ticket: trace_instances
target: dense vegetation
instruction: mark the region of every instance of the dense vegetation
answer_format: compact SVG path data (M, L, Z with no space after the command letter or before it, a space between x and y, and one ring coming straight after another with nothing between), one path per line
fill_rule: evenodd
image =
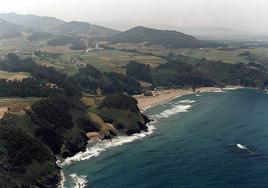
M148 65L142 64L138 62L134 61L130 61L127 65L126 75L127 74L129 76L136 78L138 80L146 81L149 82L151 81L150 72L150 66Z
M46 83L37 81L37 80L30 78L29 79L25 79L21 81L11 81L1 80L0 78L0 97L45 97L49 96L49 95L57 92L58 91L54 88L51 88L47 87Z
M138 107L137 108L137 103L136 99L126 95L114 95L110 96L107 96L99 106L98 105L97 113L105 122L113 124L116 129L121 130L125 133L129 135L136 133L140 133L142 130L147 131L147 127L146 124L150 121L147 117L140 113L140 111Z
M138 94L142 92L142 89L140 85L136 80L132 78L119 73L103 73L98 70L92 66L88 65L84 68L80 69L79 73L74 76L74 78L82 91L90 93L96 93L97 89L98 91L99 89L102 94L106 94L121 93L125 92L129 94Z
M251 87L262 87L267 79L268 79L268 75L263 66L259 65L255 63L244 64L240 63L233 65L220 62L209 61L205 59L198 59L182 56L175 56L171 55L171 56L165 58L170 62L159 66L154 68L149 68L139 63L135 62L136 63L130 62L127 66L127 74L132 76L139 80L143 80L151 82L153 85L153 87L163 86L172 87L189 87L214 86L235 85L239 85Z
M0 124L0 187L6 188L25 187L31 187L54 186L59 180L59 172L56 166L55 162L55 158L52 153L46 145L41 142L36 138L32 136L30 132L23 129L18 125L7 117Z

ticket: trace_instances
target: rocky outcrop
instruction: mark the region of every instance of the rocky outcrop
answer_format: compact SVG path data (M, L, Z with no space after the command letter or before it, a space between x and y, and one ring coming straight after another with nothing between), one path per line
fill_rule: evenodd
M147 131L147 125L146 125L149 121L148 117L147 117L141 113L137 105L137 100L130 96L121 94L123 95L119 95L107 96L103 101L98 107L96 112L104 121L104 122L113 124L114 127L118 130L128 135L133 135L131 134L139 133L142 131Z

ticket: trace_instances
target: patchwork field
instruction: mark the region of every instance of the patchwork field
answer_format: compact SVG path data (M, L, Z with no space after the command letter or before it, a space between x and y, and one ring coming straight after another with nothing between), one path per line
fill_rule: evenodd
M138 54L140 53L125 52L118 50L96 50L94 51L86 52L82 51L76 52L69 52L63 53L59 57L55 58L38 58L34 59L40 64L48 66L52 66L59 70L63 71L70 75L75 74L81 66L78 65L84 65L89 64L93 66L102 71L111 72L111 71L118 72L124 72L126 64L131 60L140 62L151 65L153 67L167 62L165 60L155 56Z

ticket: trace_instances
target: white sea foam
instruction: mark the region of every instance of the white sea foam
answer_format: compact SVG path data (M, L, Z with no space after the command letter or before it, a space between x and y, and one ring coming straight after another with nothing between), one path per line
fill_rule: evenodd
M224 90L220 88L217 88L211 92L217 93L221 93L226 92Z
M167 118L174 115L179 113L186 112L191 108L191 105L176 105L170 109L168 109L164 111L159 114L152 116L155 118Z
M147 107L146 107L142 110L140 111L143 112L144 112L149 109L153 107L154 106L149 106Z
M64 188L65 178L64 172L61 170L60 172L61 180L60 185L59 183L58 188ZM57 162L59 162L58 160Z
M241 89L244 87L225 87L227 88L223 88L223 90L229 91Z
M185 104L189 103L187 104L191 103L195 103L197 101L187 99L186 100L182 100L178 102L181 103L187 103Z
M86 188L87 186L87 181L86 176L79 176L76 174L71 174L70 176L74 185L73 184L73 188Z
M201 95L199 94L194 95L197 97L201 97Z
M143 138L151 134L152 134L155 129L155 128L152 124L148 124L148 132L144 132L132 135L133 136L119 136L115 137L112 141L105 140L102 142L97 142L95 145L91 146L88 147L85 152L81 152L72 157L66 159L59 164L59 166L64 167L62 166L70 165L72 162L79 161L87 160L91 158L99 156L100 154L110 148L118 146L138 140Z

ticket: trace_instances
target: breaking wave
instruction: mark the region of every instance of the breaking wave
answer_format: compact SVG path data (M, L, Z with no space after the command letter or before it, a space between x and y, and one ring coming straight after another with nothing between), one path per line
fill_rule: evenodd
M143 138L151 134L152 134L155 129L155 127L151 124L153 123L149 123L148 126L148 132L143 132L135 134L131 136L125 136L127 135L122 136L118 136L112 139L112 141L105 140L101 142L97 142L96 144L92 146L88 146L85 152L80 152L74 156L66 159L60 163L59 164L60 167L65 167L63 166L69 165L73 162L88 160L88 159L99 156L100 154L110 148L118 146L138 140Z
M186 100L182 100L178 102L180 103L195 103L197 101L187 99Z
M154 115L151 117L158 118L167 118L174 115L179 113L186 112L191 108L191 105L176 105L170 109L165 110L159 114L155 115Z
M76 188L86 188L87 186L87 181L86 176L79 176L76 174L71 174L70 176L72 180L73 184L73 186L71 187Z

